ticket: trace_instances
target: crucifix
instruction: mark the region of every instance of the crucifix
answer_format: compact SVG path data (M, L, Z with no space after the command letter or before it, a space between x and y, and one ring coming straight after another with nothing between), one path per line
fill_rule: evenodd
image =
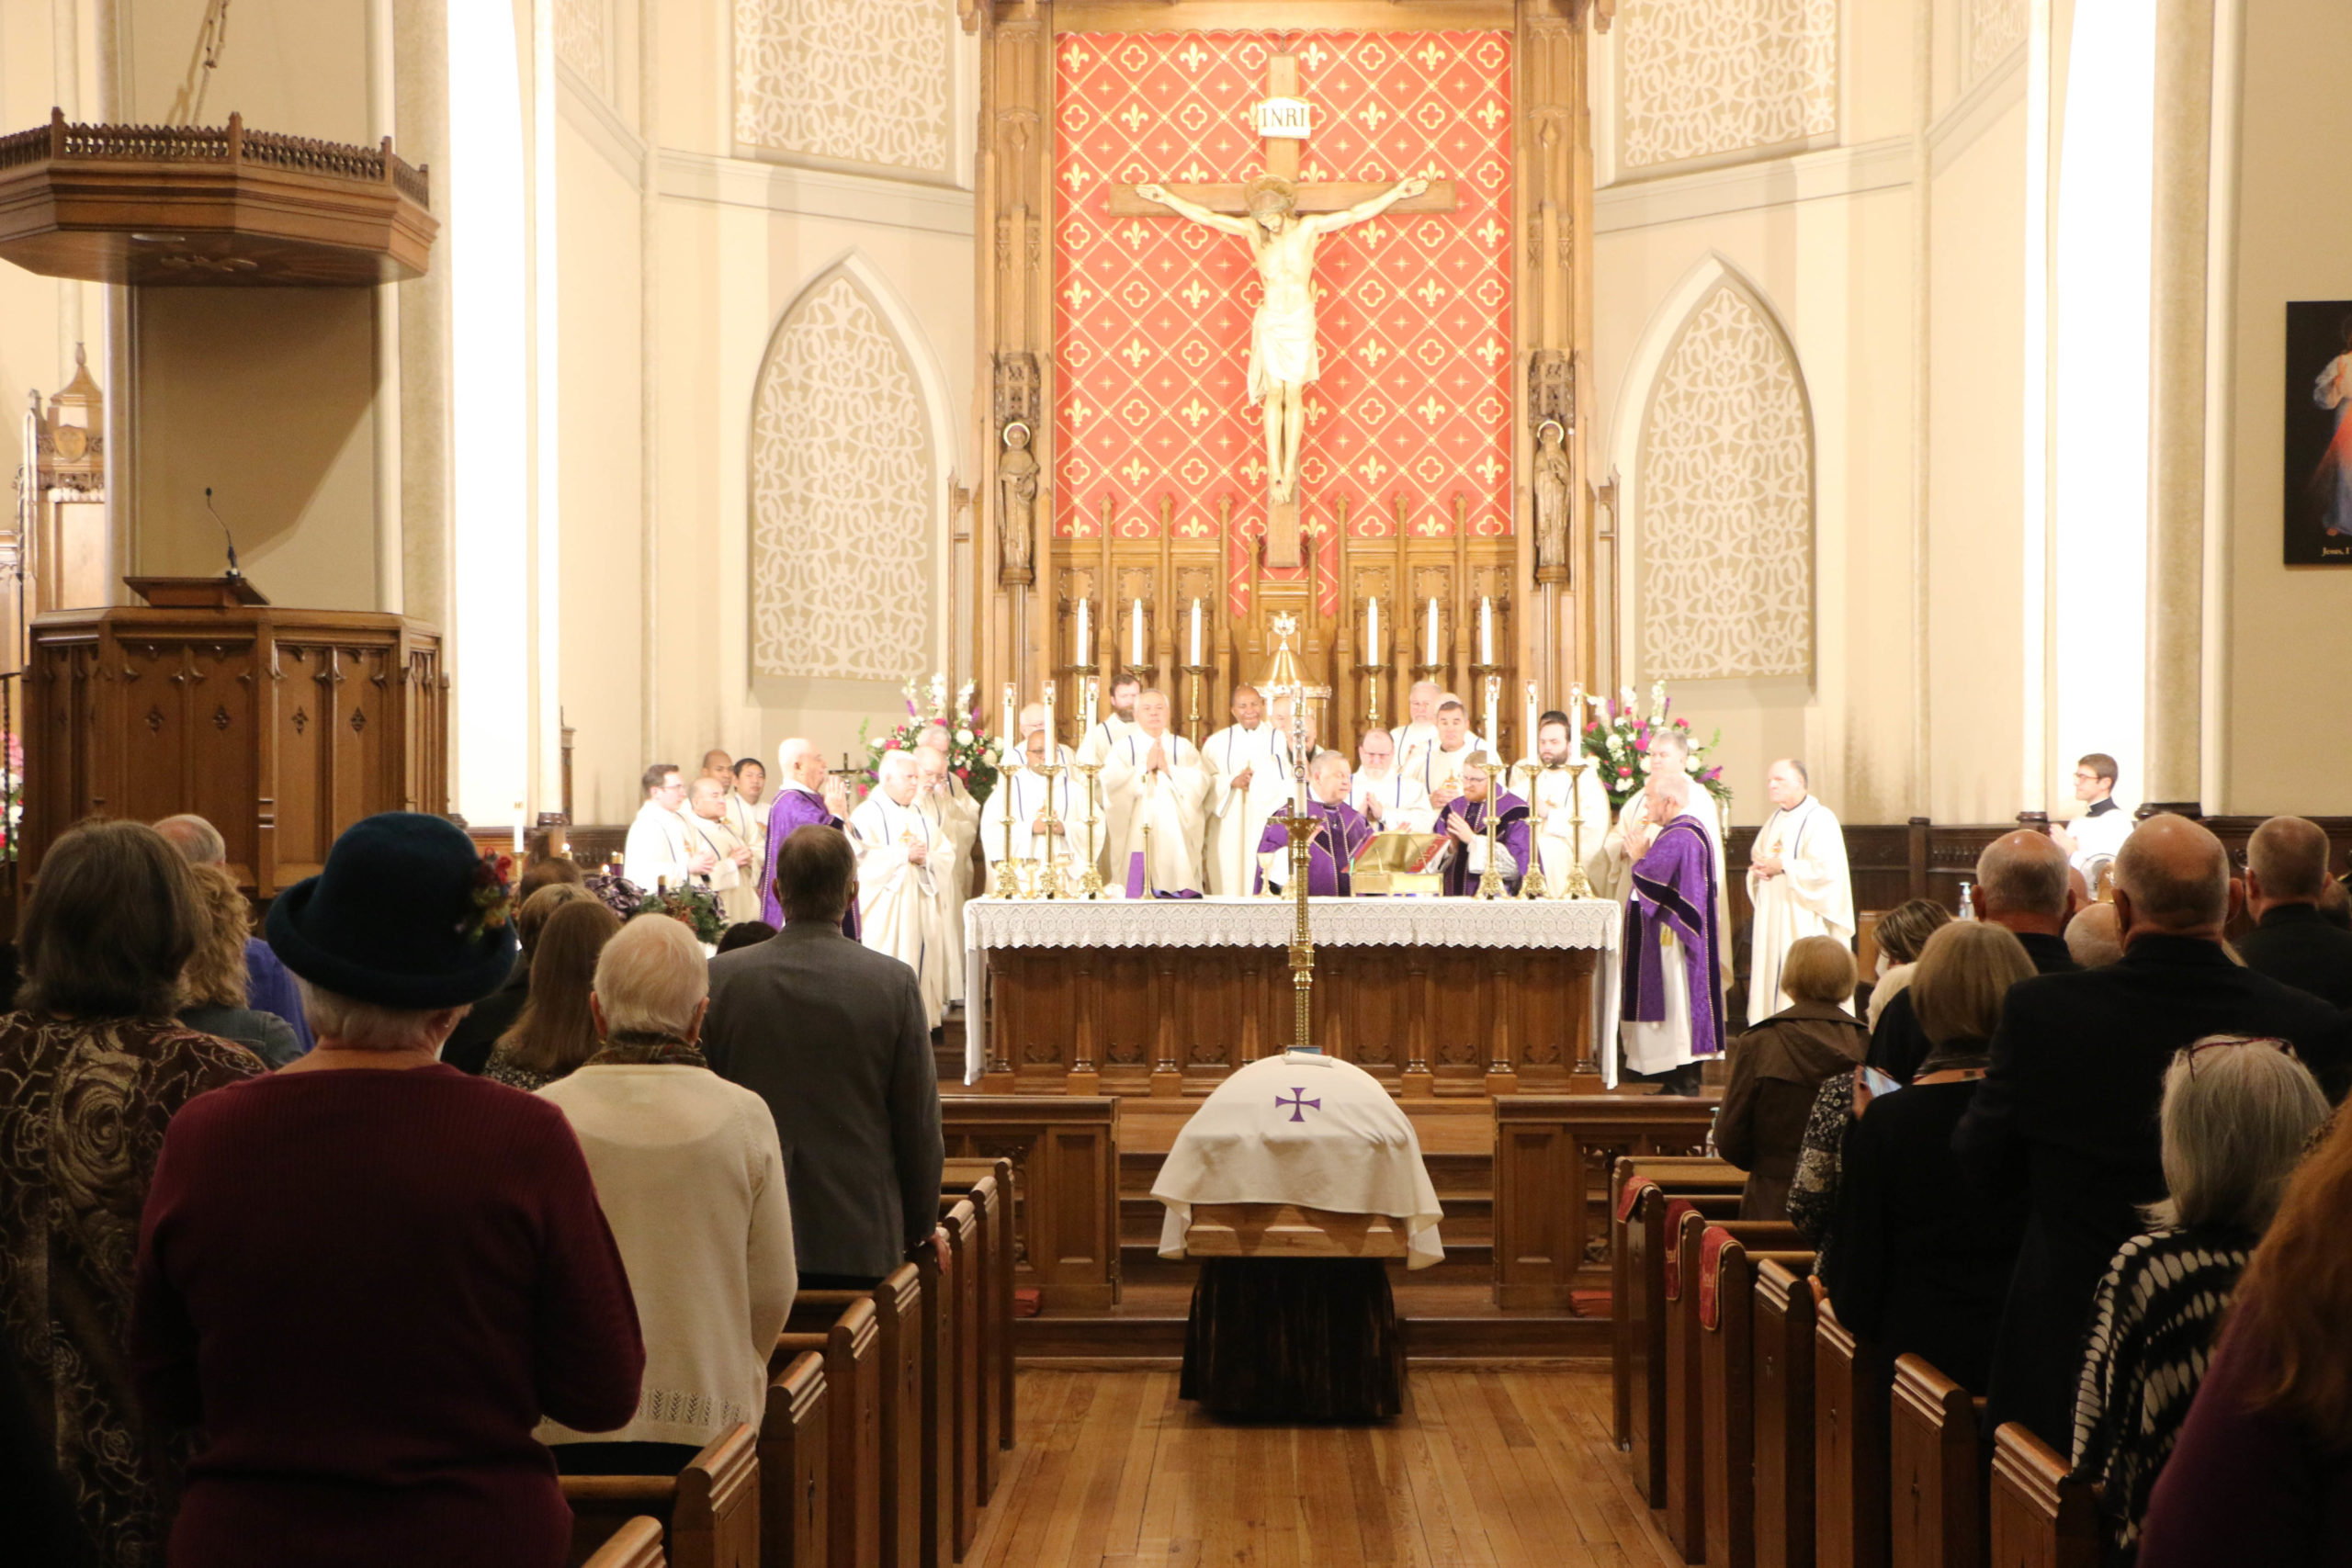
M1389 186L1373 182L1299 182L1300 146L1311 130L1312 107L1299 94L1298 56L1282 52L1268 61L1265 100L1255 107L1254 118L1263 146L1266 174L1244 183L1115 186L1108 191L1108 210L1114 215L1159 216L1170 212L1249 241L1264 293L1252 325L1248 396L1262 405L1269 474L1268 568L1285 569L1302 565L1297 491L1306 389L1318 375L1312 265L1320 236L1388 212L1453 211L1457 205L1452 181L1412 177Z

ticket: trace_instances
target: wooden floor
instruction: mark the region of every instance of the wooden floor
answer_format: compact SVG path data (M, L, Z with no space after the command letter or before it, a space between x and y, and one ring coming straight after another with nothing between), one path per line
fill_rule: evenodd
M1174 1371L1021 1371L1022 1438L966 1564L1023 1568L1193 1568L1201 1564L1376 1565L1680 1568L1681 1561L1643 1506L1608 1436L1609 1374L1600 1371L1414 1371L1405 1415L1381 1427L1272 1427L1221 1424L1177 1397Z

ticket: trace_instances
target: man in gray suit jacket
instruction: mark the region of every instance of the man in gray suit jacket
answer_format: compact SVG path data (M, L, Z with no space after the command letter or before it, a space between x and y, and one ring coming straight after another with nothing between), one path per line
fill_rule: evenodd
M718 1076L758 1092L774 1114L786 1164L801 1287L867 1289L934 1235L944 1154L933 1056L918 979L905 963L842 935L840 921L854 893L855 854L838 829L808 825L786 837L770 871L787 923L774 938L717 957L710 964L710 1003L702 1043L707 1060Z

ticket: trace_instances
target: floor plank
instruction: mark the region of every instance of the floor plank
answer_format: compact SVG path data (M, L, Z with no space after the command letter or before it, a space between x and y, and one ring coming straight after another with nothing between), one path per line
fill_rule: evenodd
M1223 1423L1175 1396L1176 1377L1165 1371L1021 1371L1022 1434L966 1564L995 1568L1678 1568L1680 1560L1637 1496L1608 1436L1606 1372L1585 1370L1416 1371L1402 1416L1379 1426L1277 1426Z

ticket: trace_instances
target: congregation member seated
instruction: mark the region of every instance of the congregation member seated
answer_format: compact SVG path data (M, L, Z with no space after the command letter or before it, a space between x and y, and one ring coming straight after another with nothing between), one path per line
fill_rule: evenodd
M543 887L560 885L580 886L584 882L584 872L570 856L548 852L536 855L526 863L516 882L515 897L518 908L526 904Z
M0 1321L13 1364L81 1536L78 1550L104 1564L161 1562L166 1521L156 1487L185 1456L185 1446L158 1441L130 1398L130 1369L124 1347L132 1302L131 1246L166 1126L194 1097L265 1071L251 1050L187 1028L171 1015L201 917L182 852L153 829L130 822L91 822L70 830L49 847L23 912L18 941L23 976L15 1011L0 1018L0 1148L8 1151L0 1189Z
M1488 814L1495 813L1495 867L1508 893L1516 895L1529 852L1530 812L1525 802L1507 790L1496 795L1487 761L1482 757L1461 767L1458 788L1448 795L1438 814L1433 830L1452 836L1456 845L1443 866L1444 893L1456 897L1477 893L1487 865Z
M1980 1201L1951 1151L1951 1135L1985 1077L1988 1046L2011 985L2032 975L2031 962L2015 933L1985 921L1950 923L1928 938L1908 992L1932 1043L1910 1085L1872 1098L1864 1084L1855 1094L1860 1114L1845 1141L1831 1265L1822 1276L1842 1324L1894 1357L1914 1352L1973 1392L1985 1387L1994 1334L2018 1243L2014 1218Z
M2116 908L2110 903L2093 903L2080 909L2067 924L2064 935L2069 955L2080 969L2099 968L2120 961L2123 952Z
M2305 818L2275 816L2256 828L2248 841L2245 883L2246 910L2257 926L2236 941L2235 948L2247 967L2344 1008L2352 1006L2352 933L2331 925L2321 914L2320 901L2330 885L2328 863L2330 847L2325 830Z
M514 923L522 950L503 987L469 1009L444 1047L441 1059L471 1074L481 1074L499 1039L514 1026L528 998L530 970L539 934L555 910L569 902L594 901L594 895L576 880L571 883L544 884L533 892L524 893L519 883Z
M727 953L764 942L776 934L776 929L763 920L752 919L736 922L726 929L716 945L718 953Z
M1374 833L1372 826L1347 800L1351 772L1342 754L1329 750L1317 753L1309 768L1308 814L1317 820L1309 844L1308 891L1314 897L1346 896L1352 892L1351 869L1355 858ZM1279 892L1287 887L1292 869L1289 830L1280 819L1267 821L1258 840L1256 860L1262 887ZM1287 803L1279 815L1290 815Z
M394 812L363 819L335 840L322 873L279 894L266 921L271 944L301 980L317 1046L299 1061L184 1109L165 1135L139 1237L136 1308L130 1338L138 1396L159 1427L202 1430L170 1534L174 1568L258 1564L560 1564L572 1528L549 1453L532 1436L542 1417L590 1433L623 1426L637 1411L643 1357L628 1281L575 1135L555 1105L470 1077L435 1059L462 1010L503 982L515 952L505 895L463 831L442 818Z
M1999 1329L1988 1396L1990 1424L2018 1420L2056 1448L2070 1437L2080 1337L2099 1281L2119 1247L2143 1228L2138 1209L2165 1196L2157 1118L2163 1076L2180 1047L2212 1033L2246 1033L2287 1040L2333 1096L2339 1092L2343 1017L2322 1000L2230 962L2221 939L2238 896L2223 847L2206 828L2183 817L2158 814L2138 826L2118 852L2114 894L2126 956L2107 969L2043 975L2019 984L2007 998L1985 1079L1954 1136L1954 1150L1988 1202L2027 1205L2027 1229Z
M761 1425L767 1362L797 1292L792 1224L776 1124L760 1097L709 1072L698 1045L707 1005L708 977L702 949L688 928L674 919L650 918L631 921L605 944L598 958L591 1005L605 1044L582 1066L540 1091L571 1122L628 1272L647 1354L637 1413L626 1427L598 1438L548 1422L538 1432L566 1474L669 1474L681 1470L700 1449L738 1424Z
M905 964L842 934L841 920L854 895L856 855L838 829L805 825L782 840L771 863L773 887L786 920L775 938L718 957L709 964L710 1001L703 1048L713 1071L761 1096L774 1117L789 1181L796 1259L803 1289L870 1289L936 1231L938 1193L944 1156L939 1097L924 1004L915 976Z
M1866 1055L1869 1034L1846 1008L1856 985L1854 958L1840 941L1815 935L1792 943L1784 960L1781 986L1793 1004L1743 1032L1731 1047L1731 1074L1715 1128L1717 1151L1724 1158L1749 1173L1739 1212L1740 1219L1781 1221L1805 1126L1822 1083L1834 1076L1849 1075Z
M190 1028L247 1046L273 1068L297 1058L302 1048L290 1025L277 1016L249 1008L246 949L251 934L251 908L232 877L223 867L205 863L187 866L198 915L196 946L182 972L179 1021Z
M2163 1164L2169 1196L2147 1211L2153 1230L2123 1244L2098 1289L2074 1411L2073 1471L2096 1486L2113 1562L2130 1562L2149 1499L2207 1367L2216 1328L2248 1261L2311 1140L2328 1117L2326 1099L2305 1067L2271 1041L2215 1035L2181 1052L2165 1074L2161 1117Z
M2211 1363L2150 1499L2136 1568L2210 1568L2216 1563L2307 1568L2341 1564L2352 1535L2352 1238L2345 1225L2352 1208L2352 1119L2338 1114L2324 1140L2290 1180L2276 1217L2248 1262Z
M2075 900L2074 884L2064 852L2046 834L2019 829L1995 840L1981 852L1976 863L1976 907L1979 919L2006 928L2018 937L2037 974L2061 973L2076 967L2062 934ZM1890 1000L1873 1027L1870 1064L1899 1082L1907 1082L1931 1047L1910 1006L1898 996Z
M310 1050L312 1039L302 1014L300 996L293 977L260 935L249 935L246 944L248 987L244 1006L279 1017L292 1028L300 1052ZM221 834L207 818L192 814L182 814L160 819L153 827L191 864L226 867L227 849Z
M492 1051L482 1074L486 1078L534 1091L570 1074L594 1054L600 1045L589 1003L596 962L604 946L621 928L621 919L601 902L590 897L567 901L545 917L532 959L528 995L514 1021Z
M1920 953L1929 935L1953 917L1941 904L1929 898L1912 898L1881 916L1871 935L1879 955L1864 1022L1874 1032L1886 1008L1908 985Z

